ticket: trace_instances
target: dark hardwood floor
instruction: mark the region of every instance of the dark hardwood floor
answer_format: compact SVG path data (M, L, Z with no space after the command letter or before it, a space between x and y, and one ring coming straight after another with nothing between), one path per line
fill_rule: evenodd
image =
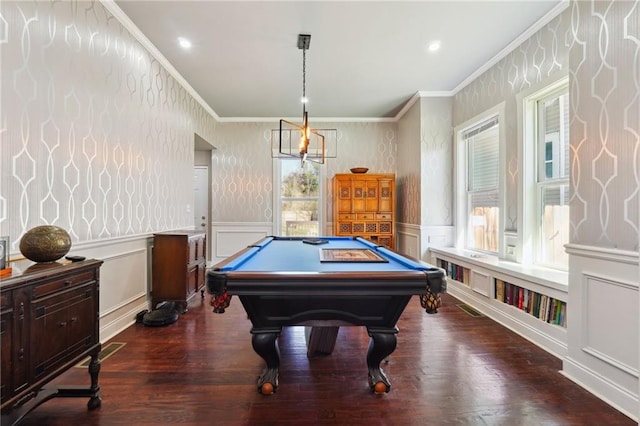
M103 361L100 376L102 407L88 412L85 399L59 398L47 402L25 417L23 425L159 425L180 424L203 425L310 425L333 424L365 425L632 425L636 423L561 375L561 361L485 317L475 317L462 310L454 298L445 295L439 314L425 314L415 296L399 322L398 346L384 367L392 383L391 393L379 396L368 390L365 356L369 340L364 327L341 327L334 353L330 356L307 359L303 327L286 328L279 341L281 354L280 385L275 395L263 396L256 391L256 379L264 364L251 347L250 326L239 299L235 298L224 315L213 314L207 304L199 300L173 325L156 328L135 324L111 340L127 344ZM86 368L73 368L54 382L60 384L89 383Z

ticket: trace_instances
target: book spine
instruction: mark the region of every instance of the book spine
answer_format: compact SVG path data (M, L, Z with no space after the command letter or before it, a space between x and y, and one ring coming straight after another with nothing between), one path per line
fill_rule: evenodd
M524 290L522 287L518 287L518 302L517 306L520 310L521 309L523 308L524 300Z

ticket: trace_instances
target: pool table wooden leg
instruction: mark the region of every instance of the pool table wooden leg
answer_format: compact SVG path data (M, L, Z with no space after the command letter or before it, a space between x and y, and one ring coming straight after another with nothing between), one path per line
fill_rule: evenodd
M275 392L278 386L279 358L279 349L277 345L277 339L281 332L282 328L261 329L252 329L252 345L255 352L265 360L266 366L259 378L257 386L258 392L265 394L271 394Z
M381 362L395 350L397 342L396 335L399 330L395 327L391 328L375 327L367 327L368 334L371 338L368 349L367 358L369 385L372 391L378 394L389 392L391 385L387 377L380 367Z

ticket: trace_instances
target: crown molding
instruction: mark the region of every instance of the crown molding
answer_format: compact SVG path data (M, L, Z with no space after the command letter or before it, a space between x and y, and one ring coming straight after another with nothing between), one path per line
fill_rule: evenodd
M469 76L452 91L418 91L408 100L400 111L393 117L314 117L312 122L372 122L393 123L397 122L402 118L418 99L432 97L452 97L512 51L541 28L566 9L569 5L570 0L562 0L559 4L503 49L499 53ZM255 122L277 122L283 117L220 117L184 78L166 58L118 6L114 0L99 0L102 5L132 34L169 73L217 122L224 123ZM287 119L293 121L300 117Z
M450 91L418 91L412 96L398 113L392 120L395 122L399 121L408 111L418 99L424 98L439 97L451 97L455 94Z
M102 5L125 27L144 48L148 50L153 57L167 70L172 77L176 79L179 84L184 87L191 96L212 116L219 122L220 118L217 114L173 66L155 46L117 5L114 0L99 0Z
M569 7L570 0L562 0L562 1L530 27L521 34L491 59L461 82L457 87L453 89L452 94L456 94L489 69L517 48L521 44L542 28L545 25Z

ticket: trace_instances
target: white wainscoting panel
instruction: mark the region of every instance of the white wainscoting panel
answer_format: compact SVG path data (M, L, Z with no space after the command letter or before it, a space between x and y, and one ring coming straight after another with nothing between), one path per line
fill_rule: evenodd
M100 271L100 338L103 343L135 322L135 314L149 307L148 295L149 291L149 251L148 251L150 235L140 235L121 238L115 238L75 244L70 254L79 255L104 261Z
M397 251L403 254L421 259L421 260L432 263L429 252L429 247L451 247L453 244L453 232L454 228L451 226L423 226L412 224L398 223L396 226L397 236Z
M563 361L563 374L632 418L638 420L639 395L640 391L639 377L640 367L640 324L638 284L638 252L574 245L568 245L570 280L567 308L568 334L568 354Z
M247 223L234 222L232 223L227 222L221 223L219 222L212 225L212 245L211 249L212 257L212 263L214 264L234 254L244 248L269 235L273 235L273 226L271 222Z
M416 225L404 224L397 224L396 227L397 232L396 245L396 251L401 254L416 258L420 258L420 249L421 245L420 236L420 227Z
M478 293L482 294L483 296L490 297L490 291L492 279L490 275L480 272L476 270L472 269L470 272L470 285L471 289Z
M619 324L632 323L638 324L640 320L638 313L636 300L638 293L637 284L615 281L603 277L584 274L583 296L586 308L583 313L584 337L584 350L603 361L632 374L638 377L638 358L639 336L637 328L630 327L628 336L621 337L618 333L608 332L601 332L605 330L616 330L620 328Z
M454 244L455 233L454 235L455 228L452 226L423 226L421 229L421 258L424 260L429 261L430 254L429 249L432 247L437 248L452 247Z

